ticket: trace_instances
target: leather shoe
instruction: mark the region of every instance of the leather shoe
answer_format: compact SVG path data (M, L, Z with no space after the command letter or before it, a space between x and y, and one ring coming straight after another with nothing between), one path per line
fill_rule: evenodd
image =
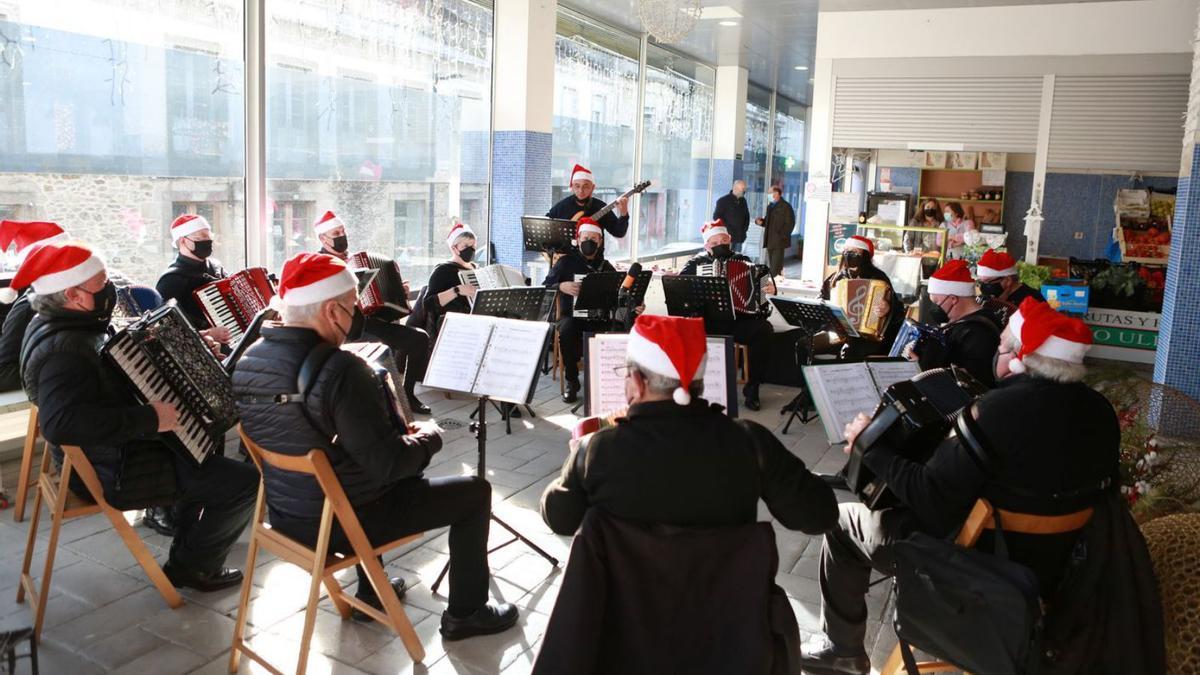
M804 673L810 673L814 675L869 675L871 668L870 660L865 654L846 656L838 653L831 644L827 644L822 648L816 651L802 650L801 659L801 668Z
M572 381L568 380L565 392L563 393L562 397L563 403L574 403L578 401L578 393L582 387L578 381Z
M414 413L419 414L427 415L432 412L431 408L418 399L415 394L409 393L407 396L409 407Z
M142 522L143 524L159 534L168 537L174 537L177 531L177 524L174 515L174 506L158 506L145 509Z
M514 605L507 603L488 603L467 617L455 618L447 611L442 614L440 632L444 641L453 641L478 636L494 634L504 631L516 624L519 614L518 610Z
M743 389L744 399L744 404L749 410L756 411L760 410L761 406L759 398L758 385L748 385Z
M169 562L163 566L163 571L172 585L178 588L191 588L203 592L212 592L239 585L243 578L243 573L239 569L223 567L212 573L204 573L180 570L175 568Z
M355 594L355 598L378 610L383 611L383 606L381 601L375 593L373 588L368 585L364 587L360 585L359 589ZM403 599L407 590L406 581L400 577L393 577L388 580L398 599ZM352 619L359 621L367 621L374 620L369 615L356 608L352 608Z

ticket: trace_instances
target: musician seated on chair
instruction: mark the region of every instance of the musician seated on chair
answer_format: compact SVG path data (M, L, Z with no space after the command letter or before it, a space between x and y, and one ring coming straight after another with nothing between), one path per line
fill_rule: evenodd
M423 329L366 316L363 329L366 340L382 342L391 348L399 366L404 369L404 391L411 409L416 413L429 414L432 410L418 398L415 392L415 385L423 379L427 369L430 351L430 337ZM322 247L320 252L346 261L349 254L348 234L343 222L331 211L327 211L316 223L314 228ZM403 284L405 293L409 292L408 281Z
M573 446L559 476L542 495L541 512L549 528L561 535L574 535L588 508L599 508L618 518L636 522L691 527L723 527L755 522L760 498L783 526L815 535L832 526L837 514L833 491L780 443L769 430L753 421L734 419L702 398L707 344L703 321L697 318L639 315L630 334L623 376L628 409L611 427L589 435Z
M868 609L865 598L872 569L891 574L891 544L918 530L940 537L953 536L978 498L986 498L996 508L1024 514L1062 515L1080 511L1106 498L1116 477L1120 447L1120 432L1116 414L1106 398L1083 383L1083 358L1093 339L1084 322L1059 314L1046 305L1027 298L1007 325L995 367L998 386L979 399L969 413L976 420L981 450L972 449L954 433L946 437L925 465L908 459L910 449L877 444L864 453L862 463L884 482L902 505L875 511L858 502L841 503L839 523L825 534L821 563L822 623L827 642L804 655L805 672L860 674L871 672L864 645ZM1078 534L1029 535L1005 534L1010 558L1032 568L1038 578L1043 600L1054 593L1065 570ZM847 425L847 449L870 421L864 414ZM992 536L987 532L976 546L991 551Z
M30 324L22 349L23 379L26 392L38 408L41 433L51 443L56 459L61 460L61 445L78 445L93 465L109 502L121 509L141 508L137 502L173 496L177 528L163 572L175 586L213 591L240 584L242 572L222 566L227 555L251 517L259 479L254 466L218 455L209 456L200 467L162 443L159 434L177 429L179 414L173 405L159 401L137 405L121 372L99 357L116 299L115 287L107 277L104 263L84 244L52 243L35 246L14 278L14 289L33 288L31 303L37 314ZM72 482L72 491L87 496L81 483ZM145 470L158 465L159 471Z
M19 361L21 345L27 328L35 313L30 305L30 295L28 291L17 293L12 287L0 290L0 302L11 305L0 329L0 391L18 390L22 387ZM50 222L5 221L0 222L0 252L7 251L10 245L15 244L18 260L23 260L35 243L65 239L65 233L57 224Z
M572 168L569 184L571 194L559 201L546 213L546 217L569 220L578 220L582 217L591 216L607 205L604 201L594 197L595 184L593 174L587 169L577 164ZM617 201L612 211L599 218L598 223L602 229L615 237L621 238L626 235L629 225L628 199L624 198Z
M225 326L212 326L192 293L199 288L228 276L219 262L211 257L214 243L211 227L203 216L186 214L178 217L172 222L171 231L172 242L178 250L177 257L159 278L155 288L165 301L174 300L187 319L201 334L211 338L224 345L228 345L233 336Z
M905 349L905 357L918 362L922 370L958 366L966 370L984 385L991 387L995 384L993 362L1000 343L1000 333L992 317L976 299L976 288L966 260L957 259L950 261L936 272L929 281L928 291L932 307L932 318L939 326L941 339L933 338L919 340Z
M374 372L361 360L336 348L359 337L363 320L357 307L356 280L342 260L324 254L300 253L284 263L279 286L283 325L263 327L262 336L234 367L233 384L244 432L266 450L289 455L305 455L315 447L325 452L370 541L377 546L416 533L449 525L450 575L449 607L441 619L441 634L449 640L499 632L515 624L518 610L510 604L488 604L489 574L486 553L490 519L491 486L480 477L426 478L421 474L441 445L440 429L430 422L415 422L408 428L398 428L388 410L388 402ZM325 496L314 478L265 467L264 482L271 526L309 546L315 545ZM382 606L360 566L357 596L376 607ZM350 551L350 545L339 525L334 525L331 550ZM402 579L391 580L399 595L406 589Z
M904 320L904 307L895 293L887 273L873 265L874 244L869 238L855 235L847 239L837 270L823 280L820 296L823 300L831 300L838 283L843 280L864 279L878 280L887 284L887 294L890 304L888 320L881 339L872 339L867 337L851 338L835 350L840 351L840 359L848 361L860 361L870 356L887 354Z
M614 330L611 318L579 318L572 316L575 298L579 295L581 283L576 280L577 276L597 272L615 272L616 268L603 257L603 229L588 217L583 217L578 224L576 238L579 246L559 258L545 278L545 286L559 289L558 302L558 319L559 342L562 356L566 388L563 398L564 402L572 403L577 401L580 388L578 361L582 357L583 333L602 333Z
M1027 298L1032 298L1040 302L1045 301L1041 293L1019 281L1019 271L1017 263L1009 254L988 249L981 258L976 267L976 276L979 286L980 296L997 326L1002 330L1012 312Z
M770 305L764 301L761 305L767 309L764 313L751 314L738 312L733 320L704 320L709 335L731 335L735 342L748 348L750 365L747 384L743 387L744 405L751 410L760 410L759 388L769 368L771 339L774 330L766 318ZM691 258L679 273L686 275L697 275L701 265L737 261L766 270L764 266L755 265L749 257L732 251L732 238L720 219L705 224L701 230L705 251ZM768 270L762 281L768 285L768 289L762 293L774 293L774 284ZM752 271L751 278L757 277Z
M470 313L472 308L471 301L476 291L475 286L463 282L459 276L461 272L475 269L476 265L472 262L476 252L476 239L474 231L465 223L457 223L451 228L446 240L451 258L434 268L421 297L421 312L425 318L425 325L432 339L436 339L436 332L442 317L449 312Z

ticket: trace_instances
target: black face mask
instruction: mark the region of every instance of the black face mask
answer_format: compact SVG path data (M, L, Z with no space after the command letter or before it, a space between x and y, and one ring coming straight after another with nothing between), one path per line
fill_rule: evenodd
M98 318L105 319L110 319L114 311L117 299L116 288L114 282L108 281L102 289L91 294L93 298L94 307L90 314Z
M201 240L199 241L192 241L192 254L203 260L211 256L213 249L213 240Z
M345 342L354 342L360 340L363 333L365 321L365 317L358 306L356 305L351 315L352 319L349 329L344 332L345 338Z
M467 263L471 262L475 254L476 250L474 247L467 247L458 252L458 254L461 260Z
M935 209L925 209L923 213L928 218L938 220L940 215L939 210Z
M987 299L1000 298L1004 291L1003 286L1001 282L994 282L982 283L979 284L980 294L983 298Z
M929 312L929 317L930 321L936 324L940 324L947 323L950 319L946 309L935 303L931 305Z
M732 249L730 244L721 244L714 246L711 250L711 254L714 259L724 259L729 258L732 254Z
M864 264L866 259L865 256L859 253L849 253L845 254L845 268L857 270L861 268Z
M579 244L580 252L587 258L591 258L595 256L599 250L599 245L597 242L590 240L585 240Z
M332 247L335 252L342 253L346 252L348 249L348 235L334 236Z

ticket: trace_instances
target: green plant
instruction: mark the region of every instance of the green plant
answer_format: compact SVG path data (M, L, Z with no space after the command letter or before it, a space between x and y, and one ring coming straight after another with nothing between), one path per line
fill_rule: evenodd
M1125 265L1113 265L1095 274L1090 283L1093 290L1100 291L1108 291L1119 296L1132 297L1146 284L1133 266Z
M1050 267L1018 261L1019 280L1024 284L1034 289L1039 289L1043 283L1051 278L1052 272Z

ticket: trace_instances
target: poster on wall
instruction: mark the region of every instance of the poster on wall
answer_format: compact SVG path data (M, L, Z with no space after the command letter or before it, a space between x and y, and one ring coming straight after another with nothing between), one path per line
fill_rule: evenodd
M1005 171L1007 154L1003 152L981 152L979 155L979 163L978 168L981 170L992 170Z
M1001 169L986 169L981 172L981 182L983 186L998 187L1004 187L1006 180L1006 172Z
M857 223L830 223L828 226L827 241L827 266L835 267L839 264L842 251L844 249L846 241L857 233Z
M814 174L812 178L805 184L805 201L822 201L826 202L830 201L832 192L832 184L829 180L827 175L819 174Z
M947 152L941 151L925 151L920 154L922 155L920 167L926 169L939 169L946 168L947 160Z
M949 155L949 168L959 170L975 170L977 165L978 152L951 152Z
M857 221L860 210L862 194L858 192L838 193L831 194L829 221L840 223L853 223Z

